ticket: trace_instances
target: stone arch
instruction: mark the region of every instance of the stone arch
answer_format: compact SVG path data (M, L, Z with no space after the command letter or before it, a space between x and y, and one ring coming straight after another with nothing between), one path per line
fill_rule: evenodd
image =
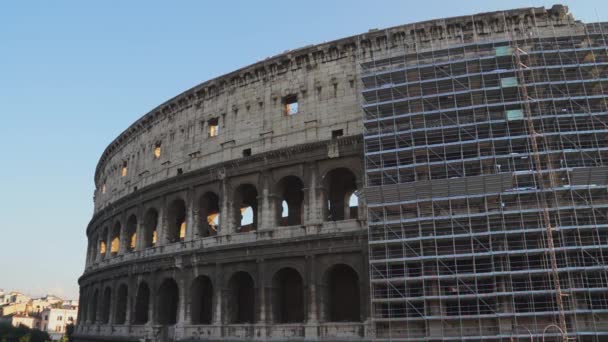
M158 230L159 216L158 211L154 208L149 208L144 216L144 224L143 245L145 248L152 247L156 246L158 242Z
M111 300L112 292L111 288L108 285L104 290L101 309L101 314L100 321L105 324L109 323L110 317Z
M131 252L135 251L136 247L137 235L137 217L132 213L127 220L125 228L126 229L125 234L126 241L124 243L126 252Z
M277 207L277 222L279 226L285 226L298 225L302 224L303 207L304 199L304 185L301 179L296 176L291 175L282 178L276 185Z
M106 226L102 231L101 235L99 237L99 254L101 259L103 260L106 256L108 253L107 238L108 240L108 229Z
M97 251L98 243L98 235L96 234L94 234L90 240L89 242L91 246L90 249L89 261L90 263L94 263L95 262L98 255Z
M89 322L93 323L97 321L97 310L98 304L99 290L95 289L93 293L92 297L90 297L90 304L88 307L88 312L87 316Z
M111 256L115 256L119 254L120 248L121 229L122 229L120 222L117 221L112 229L110 239L110 252Z
M191 301L190 305L191 321L192 324L212 324L213 288L211 280L208 276L203 275L197 277L192 283L190 295Z
M167 222L168 222L166 238L167 242L171 243L175 242L184 241L186 234L186 204L184 200L179 198L172 201L168 208Z
M157 306L156 315L158 324L167 325L173 325L177 323L178 316L179 296L179 286L173 278L167 278L161 283L157 293Z
M274 274L272 281L272 305L274 322L279 323L293 323L304 322L305 316L305 297L303 280L301 275L296 269L289 267L284 267Z
M357 189L357 179L355 174L348 168L339 167L331 170L324 176L323 185L326 192L326 200L324 204L325 212L326 212L325 219L329 221L336 221L354 218L350 216L353 214L349 205L349 198Z
M132 321L133 321L133 324L139 325L146 324L149 319L149 314L150 292L149 287L146 282L142 281L139 285L136 293L135 310Z
M209 191L200 196L199 203L199 224L198 235L201 237L206 237L216 235L220 228L220 200L218 195L213 192Z
M232 275L228 283L228 294L225 309L226 307L227 320L229 324L254 323L255 321L255 307L256 299L254 281L251 275L245 271L238 271Z
M335 322L347 321L352 322L357 322L361 320L359 275L352 267L345 264L336 264L327 269L324 275L323 280L325 287L325 316L328 321Z
M127 311L128 303L128 286L124 283L119 286L117 292L114 319L114 324L125 324L126 320Z
M258 193L256 187L250 184L241 184L236 189L234 193L234 208L236 228L236 232L245 232L257 230L258 220Z

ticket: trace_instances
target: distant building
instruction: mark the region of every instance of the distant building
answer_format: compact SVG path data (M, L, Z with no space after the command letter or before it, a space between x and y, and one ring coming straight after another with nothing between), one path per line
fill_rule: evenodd
M8 304L25 303L29 302L31 299L30 297L25 295L22 293L16 291L12 291L8 293L4 293L4 291L0 291L0 305L4 304L4 305Z
M76 324L77 320L77 308L49 308L42 311L41 314L40 329L49 333L49 334L53 340L58 340L66 333L66 325L71 324Z
M56 296L52 295L46 295L45 297L34 299L31 302L31 309L30 309L32 312L39 313L48 308L49 308L54 305L57 304L64 302L65 305L65 303L62 299Z
M27 312L28 304L28 302L24 302L20 303L13 303L5 304L2 306L0 306L0 316L5 316L17 314L23 314Z
M4 316L0 318L0 323L10 324L15 327L22 326L27 327L31 329L40 329L40 321L38 317L19 314L12 314L10 315Z

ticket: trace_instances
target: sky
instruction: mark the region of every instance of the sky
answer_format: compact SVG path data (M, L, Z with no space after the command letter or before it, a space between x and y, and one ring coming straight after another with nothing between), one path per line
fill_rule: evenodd
M145 0L117 1L38 1L0 1L0 289L19 290L34 296L51 293L71 299L78 296L78 277L83 273L86 250L86 228L93 211L94 170L104 148L119 134L141 116L164 101L202 82L284 51L381 28L430 19L529 6L550 6L555 2L514 0L410 1L369 0L245 1L165 1ZM608 1L562 1L577 18L587 22L608 21Z

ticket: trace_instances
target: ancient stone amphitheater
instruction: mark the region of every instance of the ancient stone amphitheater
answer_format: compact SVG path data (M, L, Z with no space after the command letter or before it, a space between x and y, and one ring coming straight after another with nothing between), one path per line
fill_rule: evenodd
M85 271L80 279L81 299L76 341L276 340L325 341L397 340L406 341L569 339L597 341L608 334L608 294L607 290L608 220L604 203L608 203L607 134L608 54L603 24L585 24L575 20L562 5L551 8L527 8L403 25L285 52L199 85L158 106L127 128L104 150L95 173L94 215L87 228L88 248Z

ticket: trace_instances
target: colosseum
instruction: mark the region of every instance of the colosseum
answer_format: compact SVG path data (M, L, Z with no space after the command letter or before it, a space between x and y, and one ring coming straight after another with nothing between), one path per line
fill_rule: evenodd
M75 336L77 341L465 341L607 341L608 333L608 23L582 23L562 5L549 8L525 8L401 25L285 52L201 84L158 106L127 128L104 150L95 172L94 214L87 228L88 248L84 273L79 280L81 306Z

